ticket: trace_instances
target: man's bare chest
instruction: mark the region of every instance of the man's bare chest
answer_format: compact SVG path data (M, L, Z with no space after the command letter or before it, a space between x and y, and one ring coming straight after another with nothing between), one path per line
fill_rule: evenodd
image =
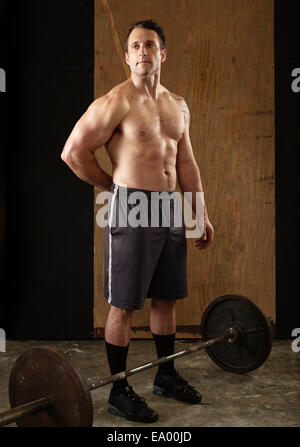
M176 104L165 103L161 104L137 103L132 106L129 113L120 125L118 131L124 135L139 140L147 140L159 137L163 137L178 141L181 137L184 131L185 122L184 115L180 109Z

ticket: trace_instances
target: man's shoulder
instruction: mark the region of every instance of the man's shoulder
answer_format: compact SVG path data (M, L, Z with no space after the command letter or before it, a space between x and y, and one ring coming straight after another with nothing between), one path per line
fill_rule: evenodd
M175 93L171 92L170 93L170 94L172 98L176 103L180 109L184 114L185 117L187 117L187 121L185 122L189 123L190 117L190 111L185 99L181 96Z
M121 105L119 106L126 105L128 102L128 89L126 86L126 81L122 83L115 86L105 94L95 99L93 103L94 106L100 105L104 103L109 103L113 102L116 105Z
M186 106L186 102L185 98L181 96L176 93L172 92L169 92L169 93L173 100L174 99L176 102L177 100L180 105L180 102L184 103Z
M118 97L121 99L123 98L127 98L129 94L130 90L130 86L128 80L125 80L125 81L113 87L107 94L108 95Z
M170 96L174 99L177 100L183 100L184 98L176 93L169 91Z

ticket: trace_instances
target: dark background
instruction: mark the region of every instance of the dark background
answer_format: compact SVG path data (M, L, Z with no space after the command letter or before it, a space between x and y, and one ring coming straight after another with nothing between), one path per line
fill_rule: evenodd
M32 0L0 2L7 5L6 18L8 22L6 66L7 76L7 117L8 123L6 136L5 197L6 224L5 229L5 266L6 296L2 299L1 314L4 306L4 320L0 327L5 329L7 337L19 339L91 339L93 331L93 188L78 179L60 158L64 144L75 123L93 100L94 15L93 1L65 0L44 1Z
M0 326L5 329L7 338L24 339L88 339L93 337L93 188L77 178L60 158L61 150L75 123L93 100L94 4L93 0L56 0L48 1L28 0L24 2L0 0L1 18L0 66L7 71L7 93L0 93L1 105L0 141L1 145L0 197L1 225L1 293ZM298 43L299 0L275 0L275 34L274 43L276 78L275 84L276 164L276 306L278 338L290 338L293 329L300 326L300 309L297 289L299 237L297 231L299 200L299 170L296 158L300 140L299 111L300 95L291 91L292 69L300 66L300 55Z
M298 287L299 269L299 203L300 188L299 183L299 167L300 131L299 119L300 105L300 93L294 93L290 87L294 79L291 75L293 68L300 68L299 33L300 1L296 0L275 0L275 34L274 38L275 48L275 144L276 212L276 321L278 338L290 338L292 330L300 326L300 295Z

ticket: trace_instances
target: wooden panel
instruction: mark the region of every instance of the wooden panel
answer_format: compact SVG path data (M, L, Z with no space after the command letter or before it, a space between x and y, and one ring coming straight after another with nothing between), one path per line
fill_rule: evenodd
M188 239L188 265L189 297L177 304L177 323L182 329L181 337L196 337L195 325L199 324L203 311L212 299L224 294L235 293L247 296L262 307L267 314L275 320L275 220L274 107L273 4L273 0L154 0L150 2L145 0L108 0L118 37L123 42L130 25L136 21L151 18L159 23L167 33L167 60L162 66L161 84L185 98L191 111L190 135L196 159L200 168L209 215L215 229L215 242L209 250L199 252L194 248L192 239ZM101 96L127 77L117 51L101 0L95 0L95 97ZM94 321L95 328L104 328L108 306L103 296L104 242L103 231L95 225L95 298ZM133 327L144 328L133 331L134 337L149 337L148 325L149 299L143 310L135 312L132 323ZM97 151L98 162L111 173L110 164L104 148ZM95 205L95 214L100 206Z

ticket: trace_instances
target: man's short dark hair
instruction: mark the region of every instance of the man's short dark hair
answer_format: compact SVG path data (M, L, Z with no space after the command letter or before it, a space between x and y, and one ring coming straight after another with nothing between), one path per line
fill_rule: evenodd
M136 28L143 28L155 31L159 37L160 47L161 50L165 48L166 36L164 31L161 26L160 26L155 22L151 19L148 20L140 21L139 21L135 23L129 28L125 41L124 49L127 54L128 52L128 41L130 33Z

